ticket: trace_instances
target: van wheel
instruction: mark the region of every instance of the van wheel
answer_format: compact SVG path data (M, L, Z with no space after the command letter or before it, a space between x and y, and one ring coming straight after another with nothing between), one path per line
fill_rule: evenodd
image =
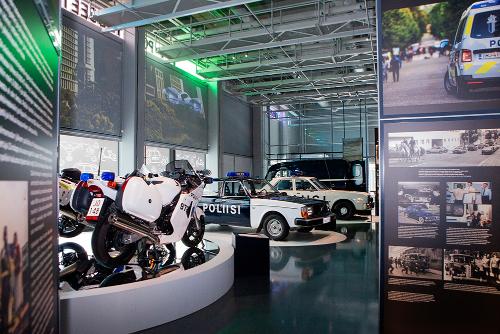
M467 98L469 95L469 89L467 85L462 82L462 80L458 79L457 78L457 82L456 93L459 98Z
M263 223L265 234L271 239L275 241L279 241L283 240L288 236L289 232L289 226L285 219L279 215L271 214L265 218Z
M348 228L346 226L342 226L340 229L340 233L345 234L343 235L347 235L348 231Z
M444 76L444 87L447 93L447 94L452 95L455 93L454 88L451 84L450 80L449 79L449 73L447 70Z
M332 209L332 211L336 214L337 218L344 220L349 219L353 217L355 211L355 207L354 206L351 202L347 201L340 201L336 203L335 203Z

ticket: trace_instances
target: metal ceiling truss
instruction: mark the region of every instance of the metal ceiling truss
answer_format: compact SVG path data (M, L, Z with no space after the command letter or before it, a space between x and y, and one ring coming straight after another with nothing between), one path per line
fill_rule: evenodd
M106 31L147 24L147 32L155 36L161 45L156 51L166 62L193 61L197 66L197 73L207 79L225 81L225 88L253 103L266 105L306 103L324 103L335 104L367 98L374 104L377 98L376 61L375 1L365 0L144 0L135 0L102 10L94 16L99 22L111 27Z

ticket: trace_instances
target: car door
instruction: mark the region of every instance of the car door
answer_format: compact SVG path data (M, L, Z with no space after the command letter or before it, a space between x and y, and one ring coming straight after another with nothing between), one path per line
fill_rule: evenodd
M218 224L225 224L237 226L250 227L250 198L246 192L242 183L238 180L229 180L224 182L223 193L222 197L216 202L219 220L223 222Z
M319 199L323 199L320 193L318 193L317 188L307 179L294 179L294 184L295 194L302 197L307 198Z

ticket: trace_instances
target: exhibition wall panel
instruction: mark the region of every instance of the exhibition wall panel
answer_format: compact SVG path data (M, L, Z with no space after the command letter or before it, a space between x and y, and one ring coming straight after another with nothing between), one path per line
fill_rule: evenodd
M498 333L498 324L484 319L495 319L500 303L500 225L497 218L500 214L500 203L496 195L499 189L500 145L500 63L498 55L498 20L500 5L499 1L404 1L382 0L378 2L379 61L381 133L381 265L380 269L381 299L381 331L385 333L464 333L479 330L486 333Z
M207 84L200 80L167 64L163 63L152 55L146 53L145 62L145 85L144 89L145 127L145 141L205 150L208 148L207 113Z
M0 155L1 180L0 225L4 237L0 241L0 283L1 289L0 306L0 333L58 333L58 274L56 221L57 217L57 152L58 118L57 95L59 47L58 43L60 14L57 1L24 1L2 0L0 4L0 23L2 30L0 37Z
M60 93L60 106L61 110L60 123L61 128L72 131L78 131L115 136L120 136L121 126L122 90L122 65L123 41L114 35L101 33L96 26L91 24L71 13L63 9L62 24L62 47Z
M224 153L248 156L253 156L252 139L253 135L252 130L252 110L249 104L224 91L220 91L220 106L223 134L223 151Z

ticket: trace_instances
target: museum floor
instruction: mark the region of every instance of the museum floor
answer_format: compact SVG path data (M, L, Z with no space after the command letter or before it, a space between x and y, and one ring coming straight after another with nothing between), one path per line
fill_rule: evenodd
M307 333L378 333L378 229L376 224L362 224L363 227L349 234L346 240L337 244L329 245L298 247L271 247L271 282L260 279L253 279L249 281L238 280L230 291L222 298L205 309L186 317L170 323L141 332L146 334L167 333Z

